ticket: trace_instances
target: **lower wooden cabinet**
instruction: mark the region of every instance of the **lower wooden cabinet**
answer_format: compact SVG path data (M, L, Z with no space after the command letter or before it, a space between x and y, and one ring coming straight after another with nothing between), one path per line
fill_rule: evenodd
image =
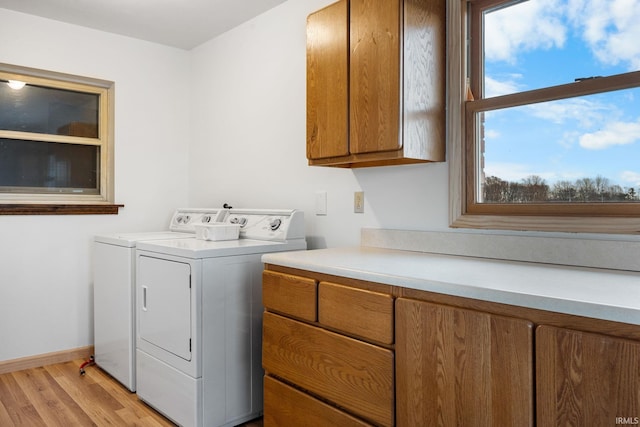
M263 319L263 367L268 374L281 378L327 400L353 414L381 426L392 426L394 422L394 357L392 351L269 312L265 312Z
M531 322L419 301L400 298L396 303L396 378L397 426L533 426L533 326Z
M288 427L294 426L317 427L337 426L344 427L368 427L372 425L352 416L336 407L326 403L298 389L288 385L270 376L264 376L264 412L263 423L264 427L273 427L277 426Z
M538 426L612 426L625 424L640 425L640 342L548 326L541 326L536 329L537 416Z
M317 283L315 280L298 276L276 273L268 271L264 271L262 275L262 291L263 305L270 310L281 313L288 316L312 322L317 321Z
M394 298L390 295L327 282L320 282L318 292L318 321L323 326L361 338L366 341L392 345L394 338L394 323L393 319L394 307Z
M267 265L264 278L263 366L265 370L264 426L317 426L488 427L535 426L543 427L640 425L640 326L606 321L469 299Z

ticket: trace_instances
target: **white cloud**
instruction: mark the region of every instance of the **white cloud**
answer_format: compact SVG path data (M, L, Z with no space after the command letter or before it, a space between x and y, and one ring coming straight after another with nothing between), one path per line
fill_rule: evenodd
M487 61L504 61L515 65L519 53L540 49L563 48L569 32L578 30L598 61L608 65L628 64L628 70L640 70L640 1L636 0L530 0L514 6L485 14L485 56Z
M519 181L527 176L532 175L530 165L514 163L486 163L484 168L485 176L495 176L508 181Z
M617 145L628 145L640 140L640 121L636 122L618 122L607 123L604 129L595 132L582 135L579 140L579 144L583 148L591 150L599 150L608 148Z
M493 129L487 129L485 128L484 132L485 140L495 139L500 137L501 135L502 134L498 131Z
M485 97L492 97L519 92L521 89L519 85L516 80L520 76L510 76L508 79L499 81L489 76L485 76Z
M627 171L623 171L620 175L621 182L622 181L627 183L631 186L636 186L640 187L640 174L639 172Z
M559 181L574 181L590 174L581 170L570 169L566 166L558 170L549 170L553 165L549 164L545 170L536 169L535 165L519 163L497 162L492 163L487 163L484 168L485 176L495 176L507 181L514 182L519 182L528 177L534 175L543 178L547 184L551 186ZM640 180L640 173L637 178Z
M640 68L640 2L636 0L569 0L567 11L569 18L573 24L579 26L584 40L592 50L596 58L604 64L611 65L617 65L621 63L628 63L628 70L636 70Z
M525 2L512 7L485 14L485 58L490 61L505 61L511 63L515 63L517 59L517 54L523 51L538 49L549 49L553 47L562 47L566 40L567 29L562 20L564 9L563 5L557 0L538 0Z
M611 118L618 113L615 106L609 106L582 98L573 98L569 99L553 101L535 104L527 106L533 116L550 121L557 124L563 124L568 120L572 120L578 122L582 127L587 128L591 127L595 123L601 123L606 118Z
M485 164L484 173L485 171L485 176L495 176L507 181L518 182L532 175L540 176L549 182L557 178L557 172L542 171L536 170L529 164L502 162L489 162Z

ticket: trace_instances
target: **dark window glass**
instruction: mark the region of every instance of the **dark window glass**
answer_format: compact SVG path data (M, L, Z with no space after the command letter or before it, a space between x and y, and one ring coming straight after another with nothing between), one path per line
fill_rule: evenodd
M0 130L63 135L98 138L98 115L99 95L95 94L47 87L36 86L28 84L19 89L12 89L6 80L0 80Z
M99 146L69 144L24 140L0 139L0 191L19 193L68 193L99 194Z

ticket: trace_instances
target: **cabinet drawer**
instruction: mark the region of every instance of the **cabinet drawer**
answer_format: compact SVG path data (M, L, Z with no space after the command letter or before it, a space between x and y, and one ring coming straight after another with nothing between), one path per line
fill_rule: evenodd
M299 390L269 376L264 377L264 414L263 421L264 427L274 427L279 426L286 427L295 426L318 427L334 426L349 427L371 427L371 425L315 398Z
M307 390L331 402L360 417L383 426L392 426L394 421L394 356L392 351L271 313L265 311L263 325L263 366L266 372L282 378Z
M291 275L268 271L263 271L263 305L265 308L305 320L313 322L317 321L317 282L312 279Z
M385 344L393 344L394 338L394 298L390 295L321 281L318 292L318 314L320 323L329 327L373 341Z

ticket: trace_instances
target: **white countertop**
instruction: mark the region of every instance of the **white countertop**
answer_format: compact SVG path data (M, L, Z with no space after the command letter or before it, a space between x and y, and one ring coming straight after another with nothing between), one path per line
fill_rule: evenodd
M261 260L265 263L414 289L550 311L640 325L640 273L621 271L486 259L366 247L350 247L264 254Z

